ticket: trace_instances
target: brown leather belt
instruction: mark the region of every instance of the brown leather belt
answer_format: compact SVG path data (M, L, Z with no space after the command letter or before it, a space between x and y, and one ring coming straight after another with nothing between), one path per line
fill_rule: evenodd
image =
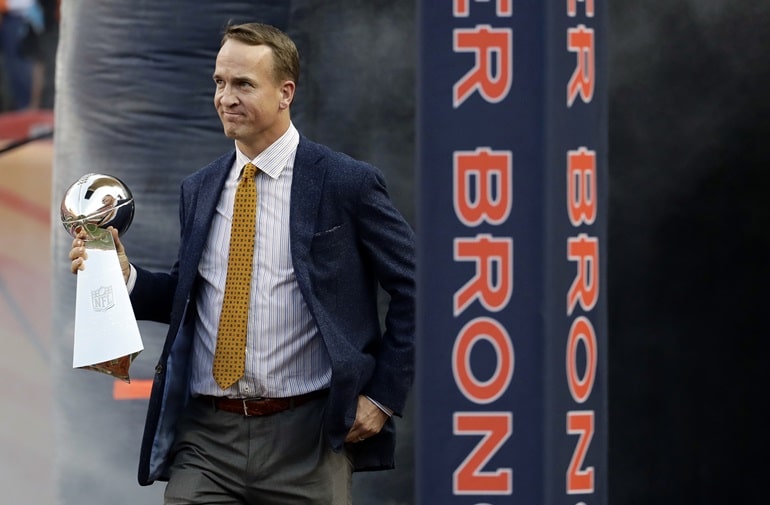
M328 389L325 389L296 396L283 398L265 398L237 399L209 396L203 396L197 397L198 400L206 402L214 406L217 410L240 414L246 417L257 416L265 416L270 415L297 407L317 398L323 397L328 394Z

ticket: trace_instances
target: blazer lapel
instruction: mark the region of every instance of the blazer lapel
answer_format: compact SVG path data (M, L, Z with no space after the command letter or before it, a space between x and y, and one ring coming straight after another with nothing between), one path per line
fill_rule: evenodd
M301 136L295 157L290 204L290 232L291 254L295 271L301 283L309 280L307 273L307 262L310 246L315 230L315 220L321 200L323 184L326 168L322 162L323 156L313 143Z
M185 265L188 270L180 273L180 275L189 275L193 280L197 273L197 269L209 232L218 201L233 162L234 154L223 157L208 170L203 175L198 181L199 185L196 191L197 195L185 210L187 214L188 253L192 253L185 256L191 260Z

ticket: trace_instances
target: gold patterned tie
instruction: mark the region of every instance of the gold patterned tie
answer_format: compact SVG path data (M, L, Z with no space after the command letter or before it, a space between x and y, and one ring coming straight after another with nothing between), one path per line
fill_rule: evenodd
M244 166L236 192L234 203L226 280L213 366L213 375L216 382L222 389L226 389L242 377L245 367L246 340L255 235L257 196L255 178L257 167L250 162Z

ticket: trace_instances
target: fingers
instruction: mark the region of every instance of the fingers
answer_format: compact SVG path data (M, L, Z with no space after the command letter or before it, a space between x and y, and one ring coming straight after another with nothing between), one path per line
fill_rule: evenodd
M85 261L88 257L86 247L86 243L88 236L85 231L80 231L77 236L73 239L72 247L69 253L69 258L71 261L70 269L73 275L85 269ZM125 253L125 249L119 238L118 230L112 227L106 229L111 233L121 269L125 281L128 281L130 273L130 263Z
M69 259L71 260L71 264L70 268L72 273L75 274L85 268L85 261L87 258L85 243L87 235L83 232L80 232L77 237L73 239L72 247L69 253Z
M358 443L366 440L367 436L373 436L365 432L361 427L354 423L354 425L348 433L345 439L345 443Z
M118 230L111 226L106 229L112 234L112 235L116 250L117 254L125 254L125 250L123 245L119 238L119 234Z
M349 443L356 443L361 442L379 433L387 420L388 416L364 396L359 396L356 414L356 418L351 428L346 437L345 441Z
M130 273L130 262L125 252L125 248L119 238L119 234L118 230L111 226L106 229L112 234L113 240L121 269L124 277L124 281L128 282L129 277Z

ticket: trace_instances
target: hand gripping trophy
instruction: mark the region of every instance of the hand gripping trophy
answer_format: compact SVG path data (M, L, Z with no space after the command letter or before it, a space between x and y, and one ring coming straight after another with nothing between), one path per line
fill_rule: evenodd
M61 221L65 228L74 239L84 230L87 235L85 246L88 254L87 268L77 274L76 308L73 353L73 367L101 372L129 382L128 368L143 347L117 255L113 238L107 227L114 227L121 236L130 226L134 213L134 199L128 187L120 180L113 176L93 173L84 175L67 189L61 204Z

